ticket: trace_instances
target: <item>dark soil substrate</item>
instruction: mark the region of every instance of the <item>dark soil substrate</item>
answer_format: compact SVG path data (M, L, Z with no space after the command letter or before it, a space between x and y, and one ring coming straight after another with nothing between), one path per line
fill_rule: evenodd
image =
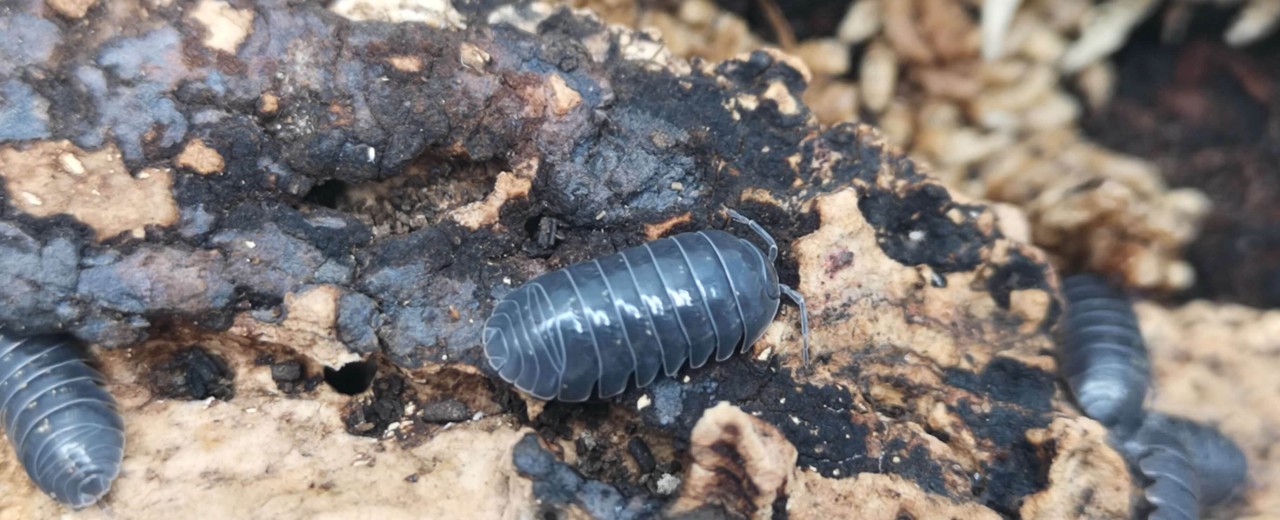
M1264 307L1280 307L1280 109L1280 39L1274 36L1244 49L1234 49L1223 43L1221 37L1236 11L1200 7L1184 41L1167 45L1160 41L1161 13L1157 13L1131 37L1130 42L1115 57L1118 74L1116 97L1104 110L1085 118L1087 135L1106 146L1156 162L1170 186L1199 188L1210 197L1214 207L1199 237L1190 245L1186 254L1197 270L1197 284L1179 298L1209 298Z

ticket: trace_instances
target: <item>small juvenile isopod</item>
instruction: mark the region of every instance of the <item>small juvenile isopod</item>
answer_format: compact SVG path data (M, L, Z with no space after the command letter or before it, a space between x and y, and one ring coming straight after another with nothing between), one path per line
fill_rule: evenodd
M621 394L631 382L642 388L653 382L660 371L672 377L687 363L693 368L701 367L714 355L719 362L755 344L775 317L782 293L798 304L804 341L803 360L808 363L808 321L802 295L778 282L774 264L778 250L774 239L758 224L729 209L732 220L746 224L768 244L767 254L749 242L717 229L675 235L544 274L525 283L498 302L483 331L484 350L489 364L505 381L538 398L578 402L596 395L603 399Z
M1130 431L1141 421L1143 404L1150 381L1150 369L1148 356L1135 313L1126 296L1097 275L1084 274L1068 277L1063 282L1063 293L1067 301L1060 350L1061 371L1079 405L1086 415L1115 430Z
M0 332L0 422L27 474L43 491L57 500L74 508L80 508L93 504L106 494L119 472L124 446L123 424L114 399L103 387L103 377L85 362L71 337L64 335L49 335L21 338Z
M1154 412L1146 415L1140 428L1121 445L1126 457L1148 481L1144 496L1152 510L1147 519L1198 519L1202 510L1227 501L1238 492L1246 477L1247 463L1243 453L1235 443L1210 426L1179 417Z

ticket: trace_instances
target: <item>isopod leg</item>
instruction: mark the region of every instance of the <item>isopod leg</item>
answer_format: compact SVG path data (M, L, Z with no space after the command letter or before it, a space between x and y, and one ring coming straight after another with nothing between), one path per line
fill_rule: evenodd
M727 212L734 221L747 225L750 229L761 237L768 245L768 259L771 263L775 261L778 253L778 249L776 242L764 228L754 221L731 209L726 208Z
M803 342L802 357L804 365L807 369L810 360L809 341L809 331L807 310L803 296L798 292L786 285L779 284L780 291L788 296L799 307Z

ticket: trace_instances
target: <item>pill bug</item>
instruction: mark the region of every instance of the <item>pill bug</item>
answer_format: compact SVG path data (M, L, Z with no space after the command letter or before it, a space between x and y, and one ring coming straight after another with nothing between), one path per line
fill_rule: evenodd
M1151 518L1198 518L1198 511L1226 502L1238 493L1246 479L1247 460L1238 446L1212 426L1176 416L1153 412L1147 414L1136 432L1122 443L1122 451L1152 483L1146 489L1147 500L1154 508ZM1192 516L1154 516L1160 510L1183 511L1185 503L1190 503Z
M1132 449L1131 464L1146 482L1144 494L1148 509L1147 520L1195 520L1199 518L1202 479L1192 464L1184 444L1168 432L1156 430L1145 435Z
M123 424L114 399L103 387L103 377L87 364L75 342L67 335L46 335L22 338L0 331L0 422L27 474L42 490L58 501L78 509L93 504L106 494L119 472L124 446Z
M749 227L769 246L767 255L751 243L720 230L706 230L675 235L540 275L511 292L497 303L483 330L484 351L489 364L503 380L540 399L579 402L593 397L608 398L620 394L632 383L638 388L651 384L661 371L672 377L687 363L693 368L701 367L714 355L719 362L754 345L775 317L783 293L799 306L804 347L803 360L808 365L808 320L802 295L779 283L774 265L778 251L775 241L759 224L729 209L730 218Z
M1141 421L1143 404L1150 381L1150 369L1147 351L1132 306L1124 294L1096 275L1082 274L1066 278L1062 283L1066 304L1060 349L1060 368L1077 402L1086 415L1115 430L1130 431Z

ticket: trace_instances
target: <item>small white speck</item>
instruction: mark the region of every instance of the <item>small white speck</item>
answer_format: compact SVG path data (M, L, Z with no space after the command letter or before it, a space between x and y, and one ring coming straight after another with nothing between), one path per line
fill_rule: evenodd
M387 430L395 430L400 428L402 423L398 422L392 422L387 425Z
M141 172L137 175L137 178L142 179L148 179L152 176L151 175L145 171Z
M511 279L508 277L503 277L503 283L506 285L511 285L512 283Z
M442 358L443 361L447 361L448 360L448 356L447 354L443 354L441 358Z
M786 398L784 397L785 398L780 398L779 403L780 404L785 404L786 402Z
M252 249L256 248L256 243L253 241L245 241L244 244L247 248Z
M761 353L755 358L759 361L764 361L768 359L772 352L772 347L768 347L761 351Z
M601 220L606 216L607 212L602 210L602 211L595 216L595 220Z
M839 476L840 474L840 470L838 469L834 469L832 473L833 476Z
M371 163L376 160L376 149L372 147L368 147L366 153L367 161Z
M681 482L680 478L671 474L663 474L656 483L656 493L663 495L668 495L673 493L678 489Z
M801 422L800 419L794 416L789 416L793 423L798 425L802 423Z
M642 410L648 407L652 404L651 398L647 395L643 395L638 398L636 406L637 406L637 410Z
M895 456L891 459L892 463L897 464L901 462L901 460L899 456Z
M673 190L677 191L681 191L684 187L683 183L676 181L678 182L672 182L670 186Z
M257 412L257 408L251 407L244 409L245 414L246 413L251 413L249 414L255 413Z
M926 233L921 230L913 230L908 233L908 239L914 242L919 242L925 239Z
M483 418L486 415L482 412L477 412L471 419L471 421L477 421Z
M687 375L683 377L682 382L685 383L689 383L691 380L689 376Z
M65 172L78 176L85 174L85 169L81 161L74 155L70 153L65 153L59 156L59 162Z
M772 148L768 146L764 146L761 150L761 153L768 153L771 149Z

